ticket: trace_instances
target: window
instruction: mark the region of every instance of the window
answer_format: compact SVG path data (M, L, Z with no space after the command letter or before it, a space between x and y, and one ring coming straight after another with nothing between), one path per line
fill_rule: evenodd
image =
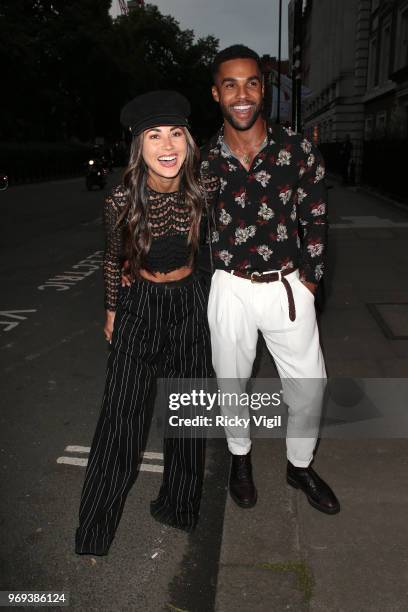
M376 136L381 137L385 136L386 127L386 123L387 115L385 111L376 114Z
M365 127L364 134L365 140L369 140L372 138L373 132L373 116L367 116L365 120Z
M375 36L370 42L369 62L368 81L368 89L370 89L377 84L376 77L377 53L377 39Z
M399 32L398 36L397 47L396 47L399 51L397 59L397 64L396 69L400 69L408 65L408 6L406 6L404 10L399 13Z
M383 29L381 35L380 63L380 67L379 82L381 84L388 80L389 69L390 51L390 44L391 28L389 23Z

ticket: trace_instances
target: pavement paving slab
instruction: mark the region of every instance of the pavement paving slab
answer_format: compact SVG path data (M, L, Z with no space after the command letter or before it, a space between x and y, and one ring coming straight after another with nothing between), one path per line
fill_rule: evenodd
M408 595L408 533L406 527L406 512L408 505L408 489L401 484L407 481L408 459L408 440L360 440L356 442L340 440L332 441L323 440L320 446L316 463L334 487L341 501L342 511L334 517L327 516L314 512L303 495L298 498L300 543L315 579L313 596L310 601L310 612L329 610L349 612L370 611L402 611L407 609Z
M282 603L287 601L289 606L281 609L296 610L306 610L311 593L311 583L312 577L305 563L299 548L295 496L286 484L285 475L285 444L283 440L271 440L257 439L253 447L253 463L256 467L254 477L258 488L259 500L255 507L250 509L239 508L229 497L227 501L217 588L216 612L227 612L233 610L246 611L253 610L262 611L278 609Z
M289 610L316 612L400 612L408 610L408 532L406 525L408 510L408 439L367 439L361 426L361 436L355 440L325 439L320 441L313 466L334 489L340 500L342 509L338 515L329 516L316 511L301 492L292 490L285 482L285 445L283 440L253 440L253 467L259 495L257 506L249 510L241 510L228 498L226 508L217 590L216 611L225 612L234 610L267 612ZM408 378L408 341L388 339L366 305L373 302L408 303L408 284L402 271L408 269L408 252L406 248L408 214L368 195L335 185L330 191L330 215L332 222L342 223L342 216L359 216L359 225L365 225L360 216L379 217L378 227L360 227L330 230L328 274L325 278L324 308L319 318L322 344L329 376L347 379L393 377ZM264 343L259 341L256 375L265 378L277 375ZM260 562L273 568L267 576L258 570ZM383 227L388 221L404 223L404 227ZM408 322L399 318L400 327Z

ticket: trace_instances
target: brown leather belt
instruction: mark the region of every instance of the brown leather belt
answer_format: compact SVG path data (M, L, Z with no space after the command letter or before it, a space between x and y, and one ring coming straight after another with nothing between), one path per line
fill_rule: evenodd
M285 277L295 271L294 269L290 269L280 272L270 272L262 274L258 272L246 272L235 270L231 272L234 275L249 280L254 283L266 283L278 281L280 280L283 284L286 290L288 301L289 313L289 317L292 322L296 319L296 309L292 290L289 283Z

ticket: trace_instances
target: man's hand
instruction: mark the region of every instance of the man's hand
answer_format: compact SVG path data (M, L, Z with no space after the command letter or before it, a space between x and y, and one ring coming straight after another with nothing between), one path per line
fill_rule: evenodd
M314 296L317 288L317 284L305 281L301 281L306 287L308 291L309 289Z
M105 339L111 344L115 316L115 312L114 311L106 310L106 312L104 330Z
M122 268L121 281L121 286L124 287L129 287L131 286L133 281L132 277L130 273L130 268L128 260L125 260L125 261Z

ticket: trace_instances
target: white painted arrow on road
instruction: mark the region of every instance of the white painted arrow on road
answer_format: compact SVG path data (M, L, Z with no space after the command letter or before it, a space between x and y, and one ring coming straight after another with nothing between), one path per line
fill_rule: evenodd
M27 319L27 316L24 316L20 313L35 313L37 309L27 309L25 310L16 310L0 311L0 317L3 317L7 319L17 319L17 321L0 320L0 325L7 326L2 331L7 332L18 326L20 322Z
M0 325L5 325L6 327L6 328L2 330L5 332L11 331L10 330L19 325L19 323L18 322L14 322L0 321Z

